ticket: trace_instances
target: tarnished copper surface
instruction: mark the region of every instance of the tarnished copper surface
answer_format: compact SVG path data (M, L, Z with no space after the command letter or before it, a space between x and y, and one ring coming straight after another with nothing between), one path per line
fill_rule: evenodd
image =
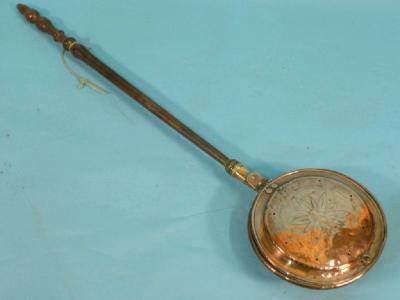
M386 235L386 223L381 209L371 194L362 186L344 175L328 170L309 169L297 171L283 176L273 181L261 191L255 202L250 215L249 230L251 241L260 259L276 274L290 281L304 286L316 288L332 288L347 284L362 276L376 261L383 247Z

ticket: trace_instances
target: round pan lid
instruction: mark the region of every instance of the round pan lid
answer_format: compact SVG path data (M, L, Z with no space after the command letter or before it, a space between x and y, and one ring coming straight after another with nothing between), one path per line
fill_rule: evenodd
M377 260L383 248L386 237L386 224L383 212L373 196L361 185L352 179L342 174L330 170L314 169L303 169L282 176L270 182L258 195L250 212L249 225L249 233L252 244L257 254L262 261L271 271L289 281L306 287L322 289L339 287L351 283L367 272Z

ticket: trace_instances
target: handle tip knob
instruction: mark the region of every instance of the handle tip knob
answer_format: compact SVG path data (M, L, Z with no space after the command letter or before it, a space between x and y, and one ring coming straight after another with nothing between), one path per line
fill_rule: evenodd
M20 13L23 14L29 9L29 7L21 3L18 3L16 6Z
M25 17L27 21L31 23L35 23L39 20L40 16L39 12L23 4L17 4L17 8L21 14Z
M63 31L57 29L48 18L42 17L38 11L27 6L27 5L19 3L16 6L19 11L25 18L28 22L34 24L39 30L43 32L51 35L55 41L61 43L65 49L70 50L70 45L76 40L66 36Z

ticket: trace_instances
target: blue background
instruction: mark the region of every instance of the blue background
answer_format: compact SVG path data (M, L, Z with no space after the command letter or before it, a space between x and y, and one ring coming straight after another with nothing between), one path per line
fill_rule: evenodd
M53 20L56 25L91 48L96 54L229 155L271 178L298 168L309 167L329 168L348 174L367 186L379 199L387 215L389 238L381 260L363 279L347 287L328 291L309 290L284 282L264 268L253 253L247 237L246 221L254 192L227 176L219 165L93 73L87 74L112 91L110 96L101 96L88 89L78 90L76 80L61 66L59 45L25 22L16 10L14 1L1 0L0 8L0 299L8 299L377 299L395 299L400 292L399 257L400 131L400 32L400 1L333 1L229 0L63 1L37 0L28 3ZM88 70L71 61L82 74Z

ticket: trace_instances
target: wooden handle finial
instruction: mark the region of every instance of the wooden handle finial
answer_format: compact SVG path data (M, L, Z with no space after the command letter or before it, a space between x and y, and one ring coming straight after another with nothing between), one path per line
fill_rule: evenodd
M20 12L26 19L29 22L36 25L39 30L52 36L54 41L58 42L62 44L66 50L70 50L71 45L75 42L75 38L67 37L63 31L57 29L48 18L42 17L38 11L31 8L23 4L17 4L17 8Z

